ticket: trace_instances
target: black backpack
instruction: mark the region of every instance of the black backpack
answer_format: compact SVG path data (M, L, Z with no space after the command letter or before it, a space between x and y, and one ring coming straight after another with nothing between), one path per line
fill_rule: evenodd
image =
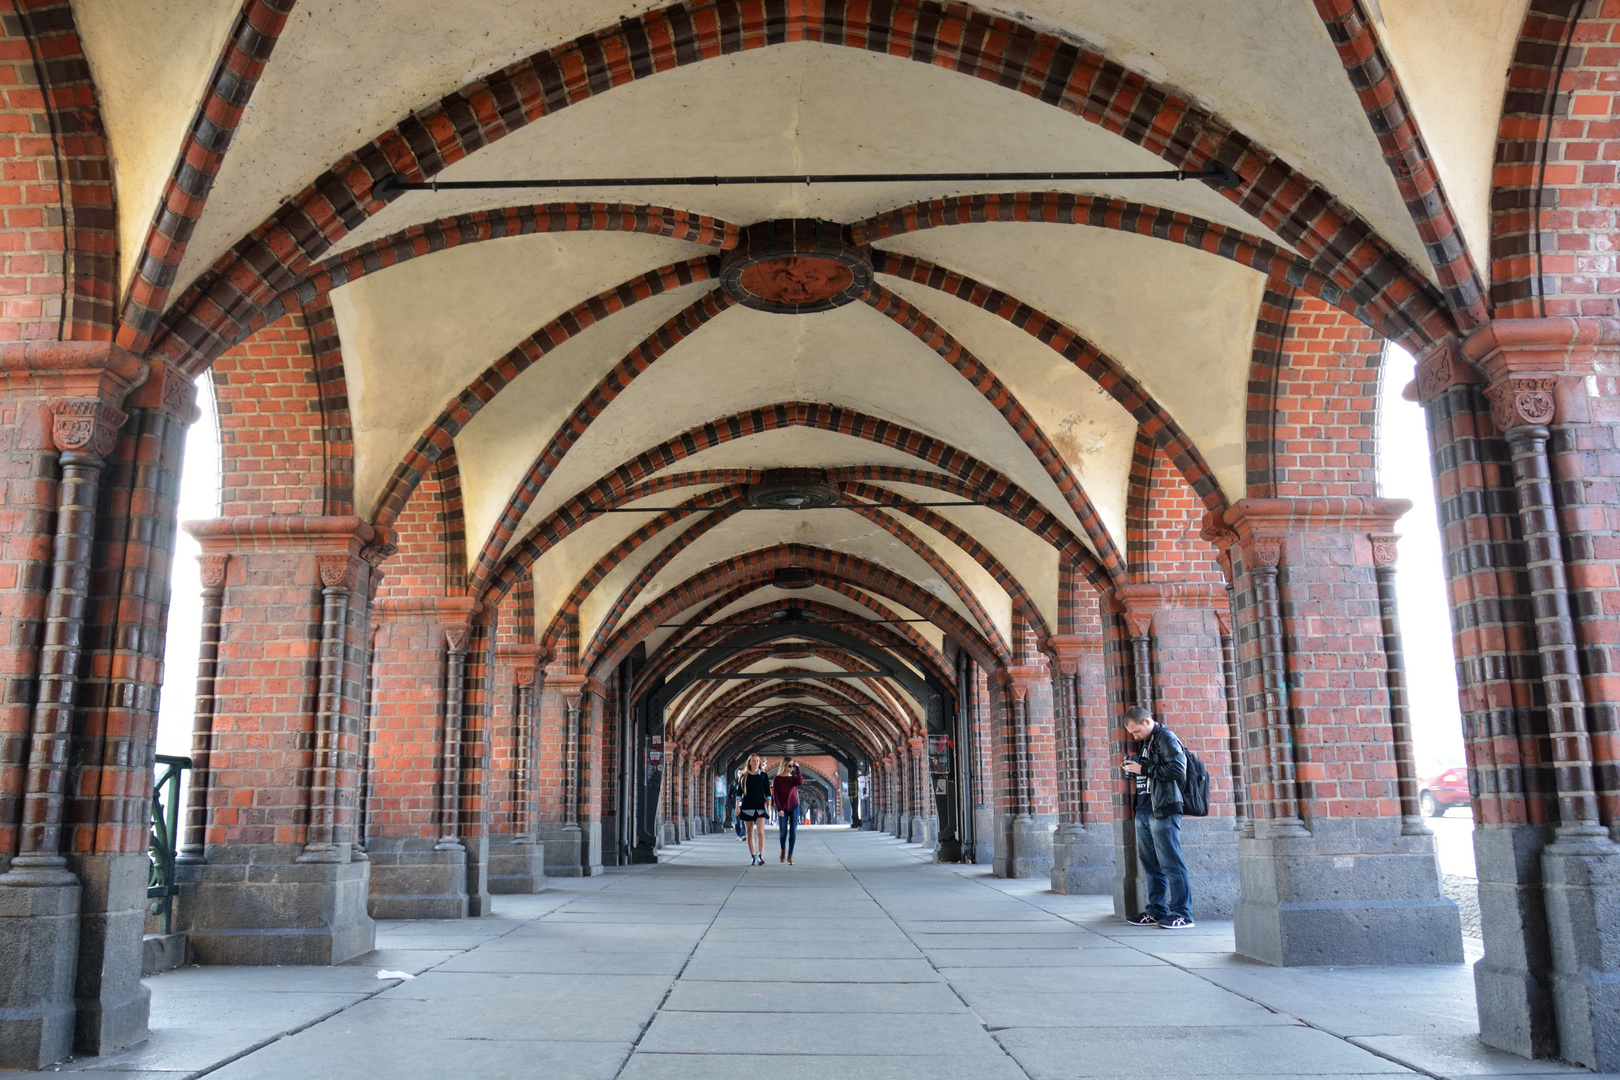
M1207 769L1200 759L1182 744L1186 762L1184 776L1180 784L1183 814L1187 816L1203 817L1208 816L1210 808L1210 783Z

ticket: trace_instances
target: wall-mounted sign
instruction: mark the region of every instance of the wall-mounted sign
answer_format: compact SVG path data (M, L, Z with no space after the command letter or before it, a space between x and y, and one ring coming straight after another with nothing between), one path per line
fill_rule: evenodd
M951 770L951 740L949 734L930 734L927 741L931 770L935 775L948 775Z

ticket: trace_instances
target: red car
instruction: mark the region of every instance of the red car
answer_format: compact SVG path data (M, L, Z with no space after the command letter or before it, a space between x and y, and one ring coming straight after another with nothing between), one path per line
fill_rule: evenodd
M1452 806L1468 806L1471 802L1466 767L1453 767L1420 781L1419 802L1421 813L1425 816L1434 817L1443 816Z

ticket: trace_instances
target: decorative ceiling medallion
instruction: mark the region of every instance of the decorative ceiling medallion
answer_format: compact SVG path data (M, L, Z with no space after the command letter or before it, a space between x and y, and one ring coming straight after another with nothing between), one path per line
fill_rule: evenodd
M724 254L720 280L727 294L747 307L780 313L801 314L830 310L861 298L870 287L873 273L869 253L851 242L843 225L814 219L784 219L758 223L745 229L736 247Z
M765 471L760 481L749 486L747 496L748 505L762 508L786 510L802 510L836 505L841 499L841 490L826 480L824 473L818 469L770 469Z

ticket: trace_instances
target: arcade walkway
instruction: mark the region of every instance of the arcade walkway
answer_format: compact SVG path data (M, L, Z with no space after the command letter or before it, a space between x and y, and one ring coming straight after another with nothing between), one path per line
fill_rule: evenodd
M380 924L380 952L340 968L194 968L153 978L152 1039L130 1053L67 1064L102 1078L382 1078L704 1078L916 1077L931 1080L1039 1077L1293 1077L1593 1075L1583 1071L1484 1053L1473 1038L1475 1011L1469 968L1278 970L1233 961L1229 922L1180 933L1130 928L1110 918L1107 898L1052 895L1039 882L995 880L978 869L927 865L922 850L875 834L821 827L802 833L797 866L769 865L748 870L742 845L727 834L687 843L667 864L559 883L542 895L498 898L496 915L471 921ZM418 973L414 981L378 982L379 967Z

